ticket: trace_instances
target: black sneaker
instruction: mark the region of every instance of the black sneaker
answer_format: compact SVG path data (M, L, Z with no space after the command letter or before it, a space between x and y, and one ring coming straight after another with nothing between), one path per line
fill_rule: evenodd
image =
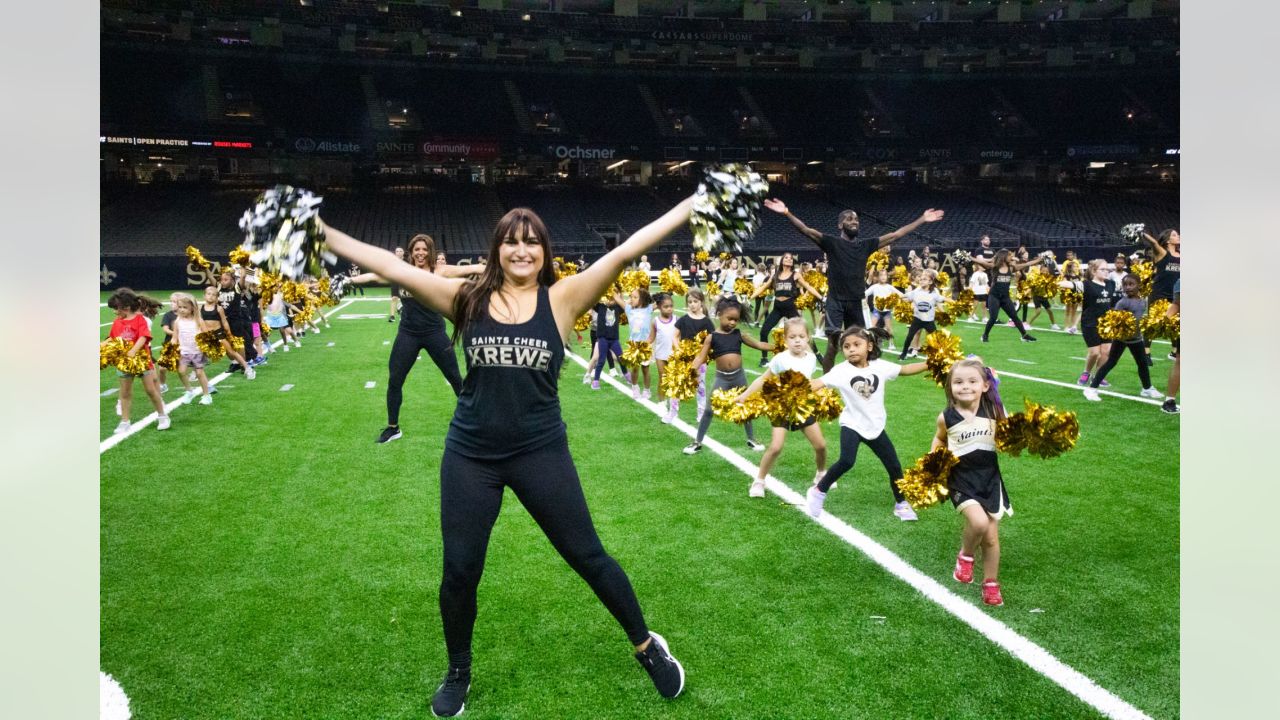
M662 696L669 699L677 697L682 691L684 686L685 674L683 667L670 653L666 640L656 633L650 632L652 640L646 650L635 654L636 658L649 674L655 687Z
M758 367L767 367L770 361L766 358L762 357L759 361Z
M683 453L687 455L691 455L696 453L701 450L701 444L695 441L691 443L683 449Z
M402 434L398 426L387 426L381 433L376 441L379 444L383 444L401 438Z
M228 371L230 373L240 373L244 372L244 367L237 363L233 363L229 366Z
M1161 407L1162 411L1168 414L1180 414L1180 408L1177 404L1174 398L1166 398Z
M989 339L986 335L981 337L981 342L984 343L989 343Z
M471 684L470 669L457 669L451 668L433 696L431 704L432 714L437 717L454 717L462 714L465 708L465 701Z
M388 319L389 324L394 322L394 316L390 316L389 314Z
M1024 342L1035 342L1038 340L1029 334L1024 334L1021 339Z

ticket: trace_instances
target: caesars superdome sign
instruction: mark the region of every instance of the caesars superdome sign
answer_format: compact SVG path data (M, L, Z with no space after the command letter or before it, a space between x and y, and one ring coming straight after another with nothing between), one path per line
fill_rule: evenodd
M585 147L578 145L549 145L546 149L547 154L558 159L592 159L609 160L614 159L617 152L615 148L599 148Z

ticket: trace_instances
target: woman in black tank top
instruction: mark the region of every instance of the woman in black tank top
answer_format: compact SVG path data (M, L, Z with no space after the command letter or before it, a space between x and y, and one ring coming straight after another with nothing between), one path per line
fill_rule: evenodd
M441 511L444 569L439 598L450 668L432 699L432 712L441 717L461 713L470 686L471 642L476 613L476 595L491 531L499 513L504 487L510 487L567 562L584 578L627 634L639 660L664 698L676 697L684 687L684 670L668 651L665 640L649 631L629 580L616 561L605 552L591 520L568 446L558 399L558 377L565 355L564 344L577 318L593 305L625 267L688 221L693 199L688 198L581 272L557 281L551 267L552 252L546 227L533 211L519 207L508 212L496 226L483 275L470 280L444 278L395 259L392 253L364 244L333 228L323 228L331 251L408 290L424 306L454 321L454 342L461 342L468 370L446 440L441 467Z
M1165 229L1157 239L1144 232L1140 237L1150 250L1156 272L1153 279L1152 290L1149 299L1151 303L1161 299L1173 301L1173 287L1180 277L1180 233L1175 229ZM1150 354L1151 342L1148 338L1145 342L1147 364L1152 365ZM1180 338L1173 340L1174 354L1180 350Z
M796 270L794 256L790 253L784 253L780 259L778 266L771 277L752 295L759 298L770 288L774 289L775 300L762 326L759 340L767 345L770 341L770 334L773 329L783 318L801 317L795 301L802 293L807 292L820 300L822 295L811 287ZM762 368L768 364L768 349L761 353L759 364Z
M1041 261L1038 256L1023 262L1016 262L1008 249L999 250L991 261L977 256L971 258L973 263L991 271L991 283L987 303L989 316L982 337L982 342L988 342L990 331L997 322L999 311L1003 310L1014 323L1021 334L1024 342L1033 342L1037 339L1028 334L1023 324L1017 316L1010 294L1010 287L1015 281L1015 273Z

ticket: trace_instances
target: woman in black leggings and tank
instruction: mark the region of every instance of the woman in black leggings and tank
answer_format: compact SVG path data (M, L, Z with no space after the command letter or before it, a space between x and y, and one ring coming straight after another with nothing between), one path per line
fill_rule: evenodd
M327 227L326 236L332 251L406 289L422 304L454 321L454 340L462 343L468 370L445 443L440 482L444 569L439 598L450 668L431 701L436 716L455 716L463 711L471 680L471 642L477 610L476 595L491 531L499 513L504 489L509 486L570 566L585 580L625 631L638 659L663 697L676 697L684 687L684 672L662 637L650 632L627 575L604 549L594 527L569 449L558 398L558 379L565 355L565 342L577 318L596 302L622 270L688 221L693 198L688 198L581 272L557 281L551 267L552 252L546 226L530 209L509 210L495 228L484 274L470 280L448 279L398 261L390 254Z
M785 252L780 259L777 267L767 281L754 291L752 298L760 298L772 287L774 291L774 302L763 323L760 335L760 341L766 344L770 343L770 333L781 320L801 316L796 304L796 299L803 292L808 292L820 301L821 295L808 284L795 269L794 255ZM760 367L767 366L769 351L762 351Z
M392 285L392 294L400 298L401 320L388 362L389 375L386 396L388 423L375 442L381 444L403 437L398 421L403 398L403 386L421 351L426 350L457 396L460 392L463 384L454 350L447 334L444 321L440 314L423 305L401 286ZM448 266L439 264L433 240L428 234L417 234L410 240L406 260L417 268L446 277L459 277L477 274L483 269L479 266ZM352 278L352 282L358 284L384 280L375 273L365 273Z
M1021 334L1023 342L1033 342L1037 339L1028 334L1022 322L1017 316L1010 294L1010 286L1013 282L1015 273L1039 262L1039 258L1033 258L1021 263L1011 260L1009 250L1001 249L991 261L980 257L972 257L972 262L991 271L991 285L987 303L989 316L982 337L982 342L988 342L991 329L997 322L999 311L1003 310L1015 324Z

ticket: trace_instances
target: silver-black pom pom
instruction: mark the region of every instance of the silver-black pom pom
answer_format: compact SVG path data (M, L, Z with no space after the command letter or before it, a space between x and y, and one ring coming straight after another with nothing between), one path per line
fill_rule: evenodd
M1145 224L1141 223L1131 223L1122 227L1120 231L1121 238L1127 242L1132 243L1138 243L1145 230Z
M253 208L246 211L238 225L245 234L245 239L240 247L250 253L249 260L252 264L291 280L299 280L306 276L321 277L325 266L335 266L337 258L327 249L319 216L319 207L323 199L306 190L284 185L278 185L260 194Z
M703 182L699 184L694 200L690 221L695 249L713 253L723 250L740 253L744 241L749 240L760 227L760 209L769 189L768 182L746 165L728 164L714 169L705 169Z

